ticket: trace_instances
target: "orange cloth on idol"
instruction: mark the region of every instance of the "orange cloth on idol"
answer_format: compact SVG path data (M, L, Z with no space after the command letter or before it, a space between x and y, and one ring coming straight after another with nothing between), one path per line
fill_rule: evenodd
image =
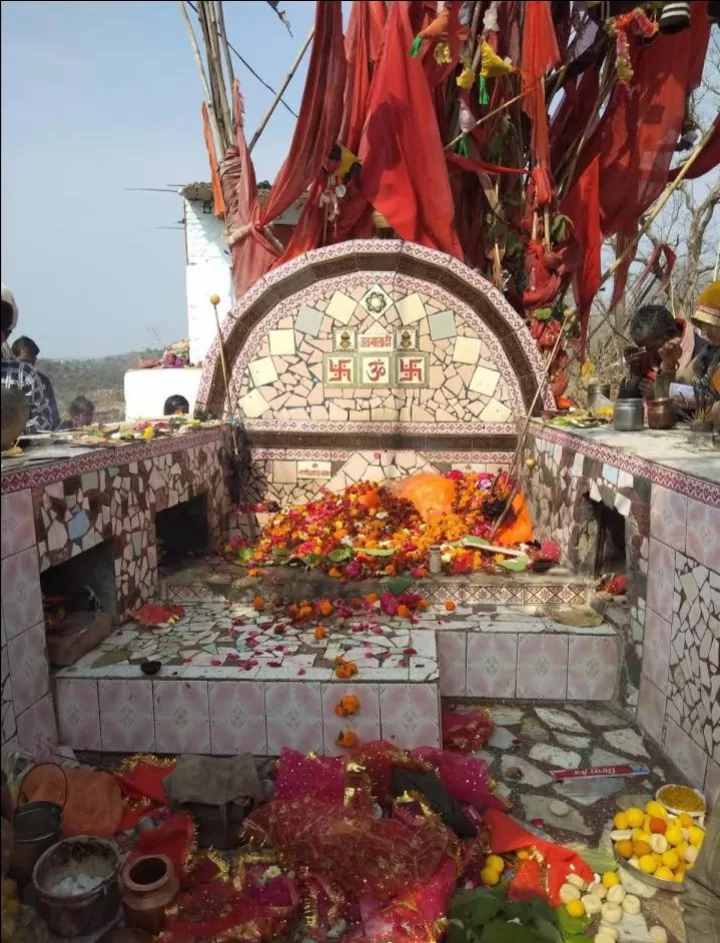
M453 512L453 507L456 496L456 487L455 482L440 474L428 472L421 472L399 482L394 492L399 496L411 502L426 523L431 523L440 520Z
M531 517L522 494L518 493L512 501L512 511L507 515L494 539L497 544L501 546L510 547L517 544L530 542L533 538L533 530Z

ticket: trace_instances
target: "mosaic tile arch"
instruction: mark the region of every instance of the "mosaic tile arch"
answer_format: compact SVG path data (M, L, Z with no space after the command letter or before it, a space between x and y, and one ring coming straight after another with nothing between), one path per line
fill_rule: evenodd
M467 266L441 253L408 242L355 241L310 252L273 271L250 290L225 320L222 331L230 374L230 399L249 431L261 434L317 433L339 437L402 431L415 436L515 435L515 419L529 408L543 373L543 363L523 321L496 289ZM216 344L206 357L197 408L220 416L226 409L224 382ZM552 407L552 394L545 388L542 402Z

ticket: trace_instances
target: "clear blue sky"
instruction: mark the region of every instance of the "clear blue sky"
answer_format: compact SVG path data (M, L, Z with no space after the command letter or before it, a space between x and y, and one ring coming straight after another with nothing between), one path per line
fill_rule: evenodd
M177 225L183 213L179 196L125 191L129 187L159 187L209 178L200 117L202 90L189 43L175 0L91 3L6 0L2 4L2 280L14 292L20 308L19 331L32 337L47 357L102 356L169 342L186 335L183 232L154 227ZM226 2L226 23L230 41L272 87L277 89L313 23L315 2L283 1L294 34L291 38L266 2ZM253 153L258 179L273 179L286 153L296 120L280 105ZM246 128L250 137L273 96L236 60L246 106ZM297 112L306 70L301 67L285 97Z

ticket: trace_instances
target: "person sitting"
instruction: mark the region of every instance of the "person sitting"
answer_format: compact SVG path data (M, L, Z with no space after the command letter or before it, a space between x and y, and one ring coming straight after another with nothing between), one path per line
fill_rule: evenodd
M25 430L27 434L37 434L53 430L52 413L47 399L44 385L39 375L30 364L19 360L12 356L6 357L6 344L16 319L16 313L12 304L4 298L1 302L2 310L1 335L3 348L0 382L5 389L17 389L26 397L29 409L28 418Z
M176 394L167 398L164 405L164 416L185 416L189 414L190 409L188 400L181 395Z
M34 367L44 386L47 400L51 411L53 424L52 428L56 429L60 424L60 417L56 399L51 382L47 376L37 369L36 364L40 351L36 343L31 339L25 336L21 336L12 345L12 353L16 359L29 364Z
M94 416L95 407L92 401L82 395L78 395L72 402L70 406L70 419L62 423L59 428L65 430L82 428L92 425Z
M628 332L634 345L624 352L629 374L620 386L619 398L641 397L648 399L668 397L670 385L679 373L683 376L697 356L701 355L706 345L702 338L695 334L690 323L684 320L676 320L666 306L650 304L640 308L632 315Z
M701 351L696 355L687 369L678 373L678 381L691 384L706 378L711 384L714 376L720 368L720 279L705 287L698 298L692 320L693 324L707 342Z

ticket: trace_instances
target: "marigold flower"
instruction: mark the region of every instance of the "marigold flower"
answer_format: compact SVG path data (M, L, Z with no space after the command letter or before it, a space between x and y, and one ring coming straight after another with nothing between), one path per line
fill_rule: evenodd
M410 611L407 605L401 604L397 607L396 615L401 618L408 618L410 614Z
M377 593L369 593L365 598L365 602L369 605L373 605L378 602L379 597Z
M354 695L347 695L342 698L335 708L335 714L340 717L344 717L351 716L357 713L360 707L360 700Z
M265 608L265 601L263 597L258 595L254 597L253 601L253 605L256 610L260 611Z
M321 640L325 638L326 634L326 630L324 626L317 626L314 632L314 636L316 640Z
M336 567L332 567L328 572L328 576L335 578L341 578L343 574Z
M451 600L447 600L444 605L446 611L451 612L455 610L456 608L456 604L455 602Z
M337 745L343 748L351 749L358 745L359 739L356 733L351 730L345 730L340 732L336 740Z

